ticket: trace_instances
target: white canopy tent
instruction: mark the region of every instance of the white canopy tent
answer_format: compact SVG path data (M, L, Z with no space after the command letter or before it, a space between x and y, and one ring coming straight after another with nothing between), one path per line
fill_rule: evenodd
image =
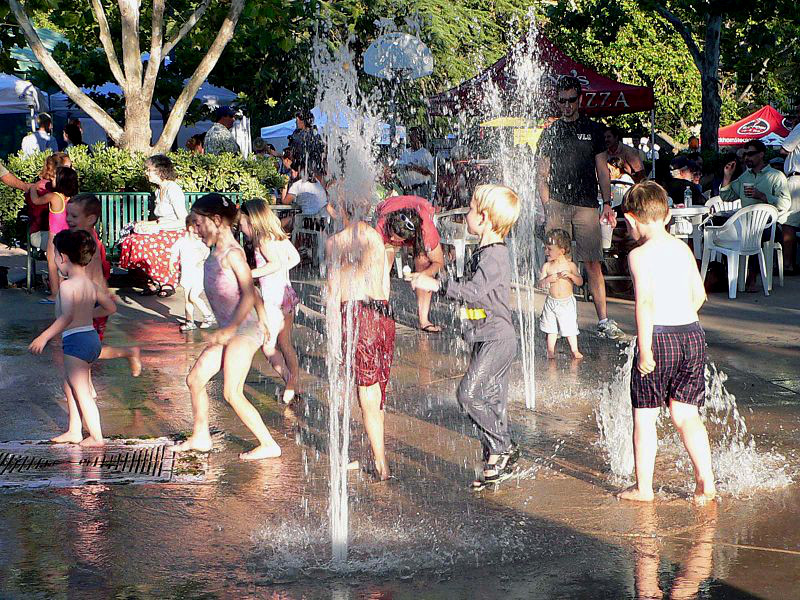
M47 108L47 95L36 88L29 82L9 74L0 74L0 114L29 114L33 111L39 112Z

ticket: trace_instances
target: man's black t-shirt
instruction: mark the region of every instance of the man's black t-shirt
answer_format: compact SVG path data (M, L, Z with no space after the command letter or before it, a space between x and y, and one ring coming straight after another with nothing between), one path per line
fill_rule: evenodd
M598 185L596 170L595 157L606 150L602 126L582 116L574 122L568 122L561 119L554 122L543 132L538 145L539 153L550 158L550 168L549 187L551 199L566 204L587 207L598 207L597 195Z
M706 200L703 196L698 186L690 181L678 178L671 177L664 185L668 195L672 200L673 204L680 204L685 203L685 191L688 187L692 194L692 205L699 206L704 204Z

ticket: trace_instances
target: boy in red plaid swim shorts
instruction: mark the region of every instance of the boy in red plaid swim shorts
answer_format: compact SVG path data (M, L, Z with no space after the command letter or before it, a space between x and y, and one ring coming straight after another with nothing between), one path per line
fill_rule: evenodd
M637 346L631 376L631 392L634 426L633 434L636 484L618 494L621 499L650 502L654 499L653 475L657 444L656 421L662 404L669 404L671 417L689 454L694 470L696 484L694 496L695 503L704 504L716 496L708 435L698 410L704 403L705 337L696 313L706 300L705 290L693 254L687 245L667 232L666 225L670 219L665 190L655 182L649 181L635 185L628 193L623 203L623 210L630 234L640 245L629 254L630 271L634 283L636 299Z

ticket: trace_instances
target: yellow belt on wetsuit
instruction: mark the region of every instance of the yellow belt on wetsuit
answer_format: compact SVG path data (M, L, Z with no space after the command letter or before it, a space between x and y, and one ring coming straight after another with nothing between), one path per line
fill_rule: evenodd
M462 307L460 311L460 318L463 320L477 320L486 319L487 317L486 313L484 309L476 308L472 308Z

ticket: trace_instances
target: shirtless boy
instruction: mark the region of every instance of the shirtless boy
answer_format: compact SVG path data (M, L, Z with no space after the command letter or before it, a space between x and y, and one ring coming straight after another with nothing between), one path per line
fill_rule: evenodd
M570 260L571 240L568 233L561 229L553 229L547 232L545 249L547 260L543 267L539 277L539 286L547 288L548 293L539 322L541 330L546 334L547 346L547 359L556 358L555 347L559 335L567 338L574 359L582 359L583 355L578 350L577 337L579 333L577 321L577 306L573 291L573 286L582 286L583 279L575 263Z
M370 442L376 473L381 482L390 478L390 472L384 450L384 408L395 343L395 325L388 302L390 289L389 276L390 267L385 252L383 238L375 229L358 219L359 207L358 202L342 198L341 188L337 186L331 196L339 196L335 210L344 221L345 229L328 239L326 247L327 273L327 304L328 324L334 331L328 333L336 340L335 330L340 328L343 361L352 353L354 363L355 381L365 429Z
M669 403L670 414L692 462L696 484L693 498L697 504L705 504L716 496L708 434L698 412L704 403L706 346L704 332L699 323L697 312L707 298L693 254L688 246L668 233L665 227L670 218L666 191L654 181L636 184L626 195L622 208L631 236L641 244L629 254L629 262L636 295L635 306L637 330L637 346L631 376L631 394L634 416L633 436L636 484L618 494L621 499L648 502L653 501L653 475L657 444L656 421L661 405Z
M73 232L65 230L57 234L53 240L55 251L54 259L60 275L66 278L61 284L56 299L56 321L30 344L29 349L33 354L41 354L46 344L60 333L62 340L65 373L64 386L68 391L69 430L51 441L59 443L79 443L83 446L100 446L104 444L98 408L92 393L89 368L90 364L99 358L101 350L99 337L92 324L93 317L112 314L117 308L109 295L94 284L87 274L87 267L96 251L96 244L89 233L81 231ZM81 419L89 435L83 439Z

